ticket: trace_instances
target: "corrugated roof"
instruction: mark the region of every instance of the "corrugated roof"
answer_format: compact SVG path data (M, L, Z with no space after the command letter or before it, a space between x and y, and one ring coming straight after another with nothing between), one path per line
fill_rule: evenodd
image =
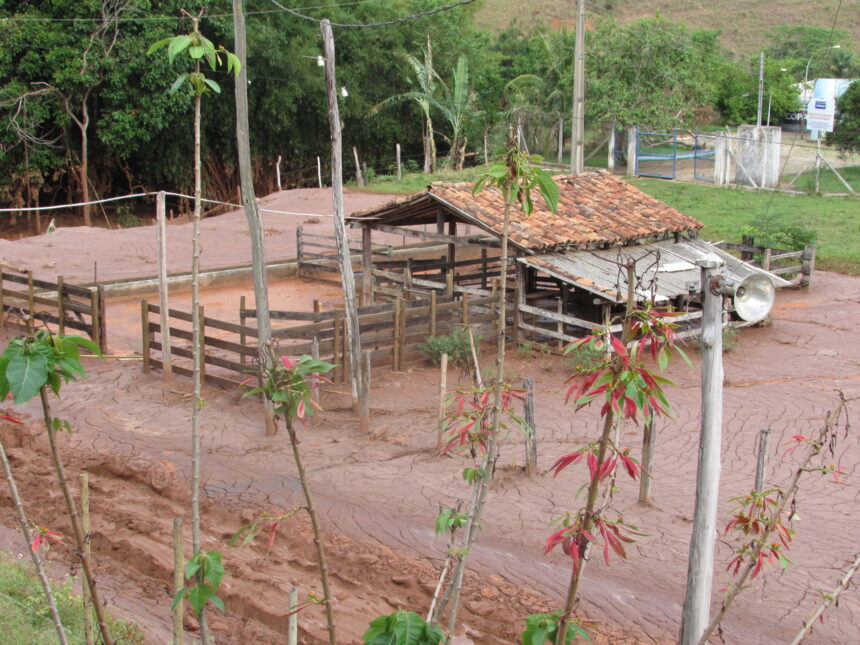
M657 301L665 300L689 293L689 286L694 285L695 292L699 290L701 273L694 261L701 259L718 259L726 264L722 272L730 280L737 282L755 273L767 275L776 288L790 286L788 281L744 262L709 243L698 239L684 239L676 243L668 240L647 244L595 251L574 251L523 257L518 260L523 263L616 303L624 302L626 298L626 282L618 265L633 260L637 262L636 271L644 289L648 289L653 281ZM641 293L643 298L650 297L650 293Z
M549 210L543 199L537 196L532 214L527 216L518 207L512 208L509 234L511 243L520 249L533 252L618 246L632 241L662 239L677 233L700 229L703 224L644 193L622 179L604 171L591 171L580 174L554 177L561 193L556 214ZM473 196L471 183L445 184L430 184L426 192L393 201L378 208L354 214L353 219L372 218L384 224L410 225L433 222L440 206L460 219L501 237L504 212L504 200L499 189L488 188Z

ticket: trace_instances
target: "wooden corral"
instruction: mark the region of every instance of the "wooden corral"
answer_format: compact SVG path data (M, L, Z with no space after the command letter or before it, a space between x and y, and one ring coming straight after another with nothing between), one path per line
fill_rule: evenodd
M19 271L0 264L0 312L2 316L0 327L12 329L16 333L31 333L40 326L64 335L69 330L85 332L103 353L107 348L107 331L104 302L104 288L100 285L84 287L66 283L60 275L55 283L33 278L32 271Z

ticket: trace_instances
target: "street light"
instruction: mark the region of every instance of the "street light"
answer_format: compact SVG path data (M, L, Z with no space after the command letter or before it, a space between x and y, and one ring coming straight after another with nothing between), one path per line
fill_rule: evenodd
M808 60L805 71L805 78L803 87L804 97L806 98L805 105L806 109L804 115L805 126L804 131L808 130L808 105L812 96L806 97L806 92L809 90L808 85L808 78L810 65L815 56L822 52L831 50L832 49L841 49L841 45L836 44L834 45L828 46L814 53ZM802 136L804 136L802 132Z

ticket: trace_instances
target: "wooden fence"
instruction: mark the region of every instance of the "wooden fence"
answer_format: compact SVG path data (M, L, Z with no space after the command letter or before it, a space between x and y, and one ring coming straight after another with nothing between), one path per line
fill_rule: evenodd
M433 293L426 299L407 300L401 297L392 302L359 308L359 326L363 351L369 352L372 366L391 365L392 371L404 370L407 361L420 357L417 346L430 336L446 334L459 325L483 325L495 321L497 297L491 295L475 296L464 292L457 298ZM273 337L278 355L294 356L308 354L336 363L335 380L345 382L349 373L346 322L343 309L324 312L271 311L271 321L294 321L300 324L273 328ZM256 310L240 307L240 324L222 321L201 315L202 370L205 381L217 385L234 388L254 372L252 365L258 352L256 344L257 330L245 322L256 317ZM161 351L165 338L169 339L172 356L180 358L181 364L174 360L171 366L173 372L185 376L192 375L192 350L191 313L169 309L169 334L162 334L159 319L160 307L145 300L141 304L143 368L146 372L152 367L163 369L163 360L152 353Z
M310 269L335 273L339 273L340 269L337 263L337 257L336 236L304 232L302 225L296 229L296 253L299 274ZM378 257L391 257L392 245L382 244L384 245L373 245L372 254ZM349 238L349 249L351 254L361 254L362 250L360 246L361 241Z
M85 332L104 353L107 349L107 342L104 286L83 287L65 283L62 276L58 277L56 283L33 278L32 271L22 272L1 268L0 273L0 310L5 326L33 332L38 322L64 334L70 329Z
M780 250L756 246L753 236L743 236L741 244L722 242L715 244L720 248L738 252L742 260L779 276L796 276L795 281L798 286L807 287L811 285L815 263L816 247L808 244L803 250ZM801 264L796 264L799 259Z

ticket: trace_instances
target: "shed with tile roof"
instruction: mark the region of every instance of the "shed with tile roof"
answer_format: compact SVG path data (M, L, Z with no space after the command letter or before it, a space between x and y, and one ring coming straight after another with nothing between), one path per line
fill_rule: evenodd
M637 288L637 299L651 299L686 307L696 300L698 271L688 259L705 253L741 265L735 258L696 238L703 224L643 192L622 179L604 171L591 171L580 174L554 177L560 191L557 212L552 212L541 197L536 197L534 211L527 216L516 206L510 212L509 242L514 261L507 270L515 273L516 329L562 341L598 325L608 323L626 299L622 263L635 262L640 284ZM351 223L362 227L367 249L372 229L448 244L447 270L459 277L469 260L457 260L457 247L463 255L475 257L475 247L498 248L502 233L505 205L501 192L493 187L473 194L471 183L435 183L421 193L401 198L368 211L351 214ZM371 271L365 271L365 290L372 292ZM788 284L774 276L776 287ZM486 267L487 250L482 253ZM740 274L753 270L747 266ZM487 285L486 274L481 284Z

